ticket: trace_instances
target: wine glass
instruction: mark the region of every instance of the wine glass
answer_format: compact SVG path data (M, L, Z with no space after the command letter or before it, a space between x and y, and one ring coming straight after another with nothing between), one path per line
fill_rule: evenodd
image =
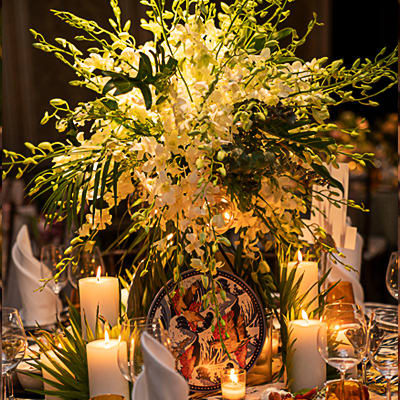
M95 276L95 275L99 266L103 272L105 269L104 262L100 250L97 246L94 246L91 252L80 249L72 253L72 255L74 260L68 269L68 279L72 286L76 289L78 288L78 283L79 279L86 277Z
M134 383L142 371L144 366L141 348L141 333L146 332L156 339L171 351L171 342L166 331L160 323L147 323L146 318L142 317L130 319L122 324L121 329L121 333L119 338L118 355L117 354L119 368L123 376L130 382Z
M398 292L399 270L399 263L398 256L397 252L392 252L389 261L386 273L386 286L390 294L397 300L398 300Z
M342 393L344 393L344 386L345 372L362 361L366 351L366 344L367 336L365 319L359 307L354 304L346 303L332 303L325 306L321 319L321 324L318 334L318 349L323 359L330 365L338 369L340 373Z
M42 279L46 280L47 284L56 295L56 316L58 320L58 316L59 317L57 296L58 297L61 291L68 283L67 278L67 268L61 269L58 266L59 262L63 259L65 250L64 246L60 245L48 244L50 245L44 245L41 250L40 261L41 259L41 275Z
M386 399L391 400L391 378L398 373L398 314L397 309L383 313L375 312L372 313L368 338L368 356L370 361L374 368L384 376L386 380Z
M2 369L3 391L3 399L6 399L7 385L9 388L9 399L14 399L12 380L12 372L24 357L27 345L27 340L20 315L17 309L8 307L2 307L2 336L1 340L2 350Z

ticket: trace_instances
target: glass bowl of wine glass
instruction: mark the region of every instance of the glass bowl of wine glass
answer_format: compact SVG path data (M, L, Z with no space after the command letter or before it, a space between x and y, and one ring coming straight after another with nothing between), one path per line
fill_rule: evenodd
M397 310L380 312L379 309L373 312L370 318L370 328L368 334L368 356L372 366L386 379L386 399L391 400L391 379L398 374L398 314Z
M392 252L389 261L386 273L386 286L390 294L397 300L398 300L398 293L399 287L398 289L399 279L399 259L398 252Z
M354 367L363 360L366 352L367 331L365 318L360 308L354 304L348 303L332 303L325 306L321 319L321 326L318 333L318 349L323 359L330 365L339 370L342 384L344 381L346 371Z

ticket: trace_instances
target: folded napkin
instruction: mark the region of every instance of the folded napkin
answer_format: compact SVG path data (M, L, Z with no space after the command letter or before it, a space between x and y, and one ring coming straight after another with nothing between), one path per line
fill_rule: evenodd
M35 258L33 254L28 230L25 224L19 231L14 245L12 249L12 262L11 266L14 270L15 280L19 294L19 298L21 316L25 327L36 326L37 323L42 326L56 323L56 309L62 310L62 304L60 299L47 285L42 291L36 290L43 284L39 281L42 277L41 268L48 268L41 265L40 261Z
M346 257L338 257L344 264L349 265L354 269L348 270L340 263L335 264L330 260L327 268L332 268L327 281L333 283L341 280L351 282L356 303L362 306L364 299L364 292L360 283L360 279L362 256L363 239L359 233L357 233L355 246L354 250L345 249L339 248L338 250Z
M141 337L142 352L145 368L138 378L134 385L132 396L132 400L187 400L189 395L189 388L187 383L183 377L175 370L175 362L171 353L160 343L149 335L148 333L144 332Z

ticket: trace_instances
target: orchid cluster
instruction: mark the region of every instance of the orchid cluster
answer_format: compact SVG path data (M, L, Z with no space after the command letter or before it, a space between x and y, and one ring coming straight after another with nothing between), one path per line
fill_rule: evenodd
M327 244L324 231L318 226L305 224L303 213L320 211L311 207L312 196L326 196L334 203L341 202L341 184L329 175L327 165L336 163L340 155L347 154L354 162L365 163L366 156L351 151L350 146L339 143L327 133L339 128L329 121L329 109L342 103L355 101L373 106L377 104L370 98L396 83L396 75L390 67L396 63L396 53L383 51L373 60L357 60L347 69L340 60L329 63L326 57L305 62L296 56L296 49L304 43L317 21L315 15L303 37L293 29L280 27L290 14L286 0L235 0L232 5L204 0L173 0L172 10L166 10L164 0L141 0L149 7L148 20L141 20L141 26L153 33L154 39L138 47L130 32L131 21L123 23L117 0L110 0L114 16L108 29L67 12L53 11L56 16L84 33L74 39L94 46L85 51L59 37L51 44L39 33L32 30L36 42L34 46L55 56L74 70L78 78L69 84L85 87L97 94L97 99L72 107L63 99L50 100L53 111L45 114L42 124L52 119L65 140L55 143L25 144L33 152L29 158L6 150L6 174L16 167L19 177L30 167L47 160L52 160L52 166L38 173L28 194L49 193L45 209L49 222L66 219L76 231L69 252L93 246L97 234L111 226L121 208L129 224L114 245L140 249L140 275L145 276L156 262L172 271L177 283L183 268L195 268L204 274L204 284L211 289L203 300L217 305L213 277L228 260L217 256L220 252L240 252L241 263L256 273L264 274L269 272L264 257L265 251L281 248L308 246L302 238L303 230L308 230L325 251L335 251L334 247ZM322 194L314 193L313 184L327 187Z

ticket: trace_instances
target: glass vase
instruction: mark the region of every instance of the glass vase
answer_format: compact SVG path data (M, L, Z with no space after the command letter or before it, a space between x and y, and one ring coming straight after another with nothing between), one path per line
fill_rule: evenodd
M265 322L266 334L261 353L259 357L247 375L247 384L250 386L257 385L273 381L272 380L272 344L273 336L272 338L273 315L270 311L265 311Z

